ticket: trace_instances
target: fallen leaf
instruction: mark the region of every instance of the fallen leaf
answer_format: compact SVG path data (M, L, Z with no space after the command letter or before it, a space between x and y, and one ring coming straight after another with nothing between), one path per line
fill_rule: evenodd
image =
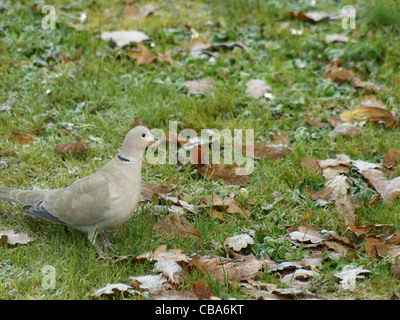
M233 250L238 252L245 248L249 245L254 244L254 240L247 234L242 234L238 235L226 238L224 242L225 247L230 248L234 249Z
M155 300L198 300L197 296L193 293L189 291L185 290L185 291L170 290L168 291L162 291L155 293L152 294L152 298Z
M217 196L206 196L202 198L202 200L205 204L204 205L200 205L200 207L204 208L208 208L210 207L220 209L226 209L226 212L232 214L240 214L247 219L251 217L251 213L250 211L246 209L240 208L232 198L228 197L222 200L221 197Z
M258 99L264 95L266 91L271 91L271 87L266 84L265 81L257 79L252 79L246 82L246 93L248 93L252 98L257 99Z
M104 41L113 41L117 46L122 47L126 46L132 43L139 43L143 41L151 39L146 35L146 34L140 31L131 30L129 31L121 31L103 32L101 35L101 39Z
M131 20L134 20L146 17L151 14L155 12L159 7L158 5L154 4L149 4L145 6L138 9L132 6L126 6L124 9L124 14L125 18L127 18Z
M386 240L378 238L371 238L367 237L364 242L364 248L366 252L371 259L375 259L380 255L385 252L389 250Z
M375 95L371 95L373 96L363 96L362 99L361 106L368 107L382 108L385 109L386 107L385 103L381 100L378 100Z
M397 167L400 163L400 153L398 149L393 148L389 148L388 153L384 156L382 166L386 168L392 169Z
M389 125L394 121L394 117L392 113L386 110L381 108L371 107L365 107L361 106L350 111L346 111L342 112L341 116L341 120L349 123L353 121L371 121L378 122L380 121L384 123Z
M128 56L136 60L137 65L145 64L149 64L156 60L157 59L157 55L155 54L143 44L139 43L136 43L136 47L140 50L128 50Z
M164 275L163 276L167 278L169 282L175 284L179 283L183 275L183 270L182 268L176 261L172 260L160 260L162 261L157 261L155 265L154 264L153 272L160 272Z
M395 178L391 180L388 180L383 172L377 169L381 166L375 164L364 162L359 160L357 161L353 161L352 163L369 182L376 190L381 196L387 204L392 204L395 199L400 196L400 177Z
M365 82L361 80L358 78L354 78L353 80L353 84L356 88L360 88L363 89L377 92L386 90L386 87L381 85L378 85L374 83L370 82Z
M307 157L302 159L301 164L302 167L312 172L322 173L322 170L320 166L319 165L319 161L317 158L311 157Z
M326 35L324 39L326 43L338 42L347 43L349 41L349 37L347 35L343 34L328 34L330 35Z
M184 84L184 88L189 91L189 93L197 95L206 95L212 93L215 81L211 78L206 78L198 81L194 80L195 81L186 81Z
M246 50L247 48L243 43L239 42L226 42L207 44L200 40L195 40L191 47L190 48L190 53L193 58L198 59L202 53L204 53L211 54L210 50L216 50L220 48L226 48L231 49L235 47L239 47Z
M352 137L354 136L362 133L362 129L350 123L343 123L341 124L340 124L336 127L329 133L329 137L330 137L334 138L347 136Z
M349 221L353 223L355 222L355 209L353 204L351 200L351 195L347 194L343 195L340 195L335 201L336 207L338 211L342 214L345 219L345 220Z
M63 154L68 153L79 153L85 151L86 151L89 149L89 145L88 143L76 142L72 142L70 143L62 144L58 145L54 148L55 152Z
M291 11L290 14L292 18L300 20L318 22L325 19L329 19L331 20L338 19L342 17L342 13L322 12L295 12Z
M151 261L155 260L156 261L171 260L182 263L188 263L192 260L189 256L184 253L183 253L181 249L173 249L167 250L167 246L164 244L160 246L153 252L152 251L143 253L136 257L138 261L139 260L146 260Z
M154 194L156 194L162 198L166 197L168 193L169 193L177 188L176 187L156 186L152 186L146 183L142 185L141 194L140 200L147 200L151 201Z
M192 225L188 225L187 221L186 221L185 217L178 214L169 214L168 216L157 223L153 227L159 235L165 236L169 236L173 238L184 238L188 237L193 238L199 238L200 234L198 230Z
M367 269L363 269L363 266L355 267L351 265L348 265L344 270L340 272L334 273L334 277L335 276L341 279L340 284L341 287L345 290L355 290L356 288L356 279L364 278L365 277L359 274L363 273L367 273L371 272L371 271Z
M96 298L100 298L101 296L105 296L116 295L117 293L124 294L124 293L135 294L136 292L132 287L123 283L119 283L113 284L108 283L105 287L99 289L91 293L91 297Z
M207 300L212 296L210 286L206 285L202 280L197 280L197 281L192 283L192 292L197 296L199 300Z
M255 256L251 255L247 256L242 256L241 261L236 261L230 258L226 258L213 255L207 255L193 260L192 263L197 267L205 274L209 274L219 280L228 280L232 281L245 279L248 278L252 278L261 270L265 267L265 262L258 260Z
M161 62L166 62L172 65L173 61L171 55L171 50L167 50L165 54L156 54L154 53L143 44L141 43L136 43L136 47L140 50L128 50L128 56L135 60L136 60L137 65L145 64L149 64L157 60Z
M203 166L197 169L206 179L211 179L214 181L219 181L220 179L224 180L226 184L231 185L235 185L244 186L248 184L252 178L251 174L247 172L245 168L239 167L235 164L229 166L225 166L224 162L221 161L221 163L212 165Z
M155 293L161 290L162 286L166 281L167 283L167 279L160 274L158 275L149 275L133 277L133 276L129 278L132 282L132 286L143 290L148 291L151 293Z
M322 77L325 79L331 79L335 82L340 84L344 82L349 82L355 77L355 73L351 70L346 69L342 68L340 68L336 70L326 74Z
M5 244L7 241L7 243L12 245L19 244L26 244L34 240L25 233L24 232L18 233L17 233L13 230L3 230L5 231L0 231L0 244Z
M325 123L317 122L310 119L310 118L307 114L303 114L303 116L311 126L317 126L318 128L322 128L328 124Z
M351 186L346 182L346 176L342 175L339 175L327 181L325 185L326 187L318 192L310 194L311 198L316 201L322 206L326 205L337 199L339 196L347 193L347 189Z
M34 136L28 133L25 136L20 133L16 131L12 131L12 136L13 140L17 142L22 145L27 144L29 144L37 140L37 137Z
M355 224L349 221L346 221L347 226L350 231L354 232L357 236L362 237L363 237L367 236L371 229L376 228L376 229L385 228L389 228L393 227L392 225L382 224L372 224L364 226L355 226Z

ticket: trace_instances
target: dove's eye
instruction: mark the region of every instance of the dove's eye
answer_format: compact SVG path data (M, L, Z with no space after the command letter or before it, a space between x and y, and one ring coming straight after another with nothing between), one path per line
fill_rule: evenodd
M145 137L145 133L143 133L142 135L143 139Z

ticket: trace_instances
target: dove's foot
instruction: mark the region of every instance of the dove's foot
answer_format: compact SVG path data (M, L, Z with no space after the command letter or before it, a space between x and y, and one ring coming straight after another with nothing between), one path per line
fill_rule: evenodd
M112 250L114 250L112 245L110 241L108 239L105 233L103 232L100 233L100 234L103 239L104 243L104 247L108 250L114 251Z

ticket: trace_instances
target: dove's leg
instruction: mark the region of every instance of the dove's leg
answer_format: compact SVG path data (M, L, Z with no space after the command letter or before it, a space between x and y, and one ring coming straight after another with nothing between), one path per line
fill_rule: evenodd
M99 255L100 256L104 256L104 254L100 247L96 244L96 242L97 232L95 231L88 233L88 237L91 242L96 249Z
M103 239L105 246L106 249L114 250L112 245L110 241L108 239L105 233L103 232L100 233L100 234Z

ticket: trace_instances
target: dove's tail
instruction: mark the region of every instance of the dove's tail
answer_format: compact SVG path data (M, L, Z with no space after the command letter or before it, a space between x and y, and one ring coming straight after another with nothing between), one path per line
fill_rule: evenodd
M27 205L33 205L40 201L44 199L46 193L45 190L23 190L19 189L7 188L0 187L0 200L4 200Z

